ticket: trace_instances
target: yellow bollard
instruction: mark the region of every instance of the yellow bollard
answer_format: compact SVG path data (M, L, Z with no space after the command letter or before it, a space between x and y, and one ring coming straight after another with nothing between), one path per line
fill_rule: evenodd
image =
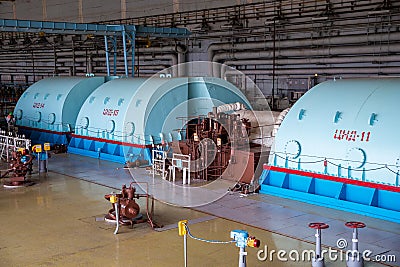
M178 230L179 236L183 236L184 238L184 266L186 267L187 265L187 231L186 226L188 222L188 220L182 220L178 222Z
M178 222L178 226L179 236L183 236L187 234L186 226L188 222L188 220L182 220Z
M112 195L111 194L110 199L109 201L113 204L117 202L117 196L116 195Z

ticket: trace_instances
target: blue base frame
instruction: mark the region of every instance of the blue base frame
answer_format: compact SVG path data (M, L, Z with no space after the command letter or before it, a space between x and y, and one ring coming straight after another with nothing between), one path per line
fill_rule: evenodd
M18 134L22 135L23 134L26 138L31 139L32 146L33 145L39 144L50 143L51 145L58 144L63 144L67 145L68 144L70 139L71 139L70 135L66 133L53 133L30 129L22 128L22 127L18 129Z
M84 139L85 138L72 137L68 147L68 152L73 154L77 154L90 157L124 164L128 161L132 162L138 159L146 160L151 163L151 148L144 148L128 146L117 144L113 144L101 141Z
M400 223L400 193L386 190L355 185L334 181L319 179L318 178L264 169L260 179L262 181L260 193L297 200L313 204L346 211L381 219Z

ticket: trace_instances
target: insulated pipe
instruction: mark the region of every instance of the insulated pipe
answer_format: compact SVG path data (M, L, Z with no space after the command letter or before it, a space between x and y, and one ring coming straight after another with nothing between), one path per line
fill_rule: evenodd
M134 77L135 73L135 54L136 38L136 31L133 31L131 37L131 43L132 41L131 50L131 59L132 73L132 77Z
M125 76L129 77L128 76L129 74L128 71L127 54L126 47L126 34L125 27L126 26L122 25L122 34L123 46L124 62L125 72ZM134 70L131 71L134 72Z
M352 46L344 47L338 47L310 48L301 48L289 49L281 50L277 51L276 57L314 57L318 56L325 57L339 55L350 55L371 54L376 56L380 53L400 53L400 44L395 44L388 46L364 46L356 47ZM268 51L255 51L251 53L245 51L241 52L235 52L231 53L227 52L221 53L214 56L212 62L218 62L225 59L251 59L272 58L272 51L270 50Z
M368 35L364 34L332 37L317 38L313 39L312 38L300 39L277 40L277 46L281 48L303 47L316 46L321 46L340 45L342 46L346 44L358 44L363 43L376 42L400 40L400 32L392 32L394 33L372 34ZM246 43L239 43L235 44L229 43L210 44L208 48L209 58L213 58L213 54L218 50L243 50L264 49L273 48L273 43L271 39L267 41Z
M400 61L400 56L379 56L365 57L345 57L323 58L313 58L299 59L295 58L283 59L277 59L277 69L292 69L301 68L308 69L313 66L309 66L306 64L320 64L329 65L331 66L321 66L321 68L341 68L340 64L352 63L358 66L353 66L353 68L359 68L372 67L376 69L379 69L383 67L388 68L387 64ZM221 69L221 77L225 77L226 73L226 68L230 66L244 66L253 65L255 66L264 65L267 67L271 66L272 60L255 60L234 60L225 61ZM360 64L365 64L365 66L360 66ZM374 61L383 63L374 63ZM333 64L338 64L339 66L332 65ZM318 66L314 66L314 68L318 68ZM238 73L242 70L237 70Z
M140 59L141 61L144 60L152 61L157 60L168 60L172 62L177 62L177 59L176 55L170 54L166 54L162 55L159 55L154 57L149 55L141 56ZM62 63L66 62L66 63L70 62L70 59L68 58L58 58L57 61ZM97 62L102 62L104 61L100 58L102 57L94 57L96 55L93 55L93 58L92 61ZM86 60L86 58L80 57L76 59L76 62L85 62ZM122 58L124 57L120 56L116 58L118 59L117 60L121 62L124 59ZM36 59L36 60L40 61L41 60Z
M356 35L344 36L323 38L313 39L309 38L305 39L299 39L279 41L277 43L279 48L288 48L302 46L310 47L311 46L320 46L339 45L343 45L347 43L352 44L362 43L375 42L381 42L383 37L387 37L388 41L390 35L390 40L400 40L400 33L384 33L386 34ZM273 47L273 43L271 39L270 41L257 42L249 43L243 43L235 44L229 43L211 44L208 48L208 61L213 62L218 61L222 57L215 58L216 51L221 50L243 50L264 49L268 49ZM220 71L217 66L215 71L211 62L209 67L210 75L217 76L219 75ZM302 52L300 56L305 56ZM344 53L347 54L355 54L353 53ZM248 52L247 52L247 54L253 54ZM357 54L358 50L354 53ZM226 55L228 53L222 53ZM251 58L257 58L256 56Z
M92 73L93 68L92 63L92 57L93 56L89 55L88 60L87 69L87 73Z
M290 109L291 108L287 108L281 112L280 113L276 119L274 125L272 133L272 136L275 137L278 130L282 122L286 116Z
M24 58L17 55L13 55L15 56L11 56L0 58L0 62L13 63L17 63L22 62L29 63L32 59L32 57L28 57ZM52 58L48 58L38 57L34 56L33 59L38 61L45 62L54 62L54 59ZM58 58L57 61L58 63Z
M235 102L237 103L233 103L221 105L217 107L217 113L231 111L246 110L246 108L244 104L239 102Z
M169 64L163 64L159 63L161 64L150 65L152 64L146 65L148 64L142 64L141 67L143 66L145 70L146 69L163 70L169 67ZM0 69L9 70L21 70L21 67L28 67L26 68L32 67L31 65L21 66L4 66L0 65ZM73 66L58 64L56 65L57 69L62 69L66 70L71 68ZM51 72L54 70L50 70L49 66L35 66L35 70L48 70ZM105 71L105 66L92 66L91 69L104 69ZM86 66L76 66L76 68L80 68L84 70L86 69Z
M186 62L186 58L185 56L186 52L187 52L185 47L181 45L175 45L177 46L173 46L155 47L145 48L141 50L142 54L151 53L172 52L173 52L176 59L173 59L173 64L171 65L175 66ZM185 70L178 66L178 68L174 67L172 69L172 75L175 77L182 76L186 75Z
M110 76L110 72L109 59L108 44L108 40L106 35L104 36L105 44L105 48L106 62L107 76Z
M277 75L314 75L315 73L324 74L331 74L335 75L348 74L391 74L396 75L400 74L400 67L383 67L375 68L371 67L365 68L325 68L323 67L319 69L280 69L278 68L275 70ZM251 70L241 70L242 73L246 75L272 75L272 69L253 69ZM237 71L226 71L226 75L233 74L238 74Z
M145 58L149 60L156 58L159 59L168 59L172 61L172 65L176 65L184 62L179 62L179 60L184 60L184 57L179 58L179 53L176 53L175 46L166 46L162 47L155 47L145 48L141 49L140 53L140 57L141 59ZM149 53L153 54L162 53L168 53L166 52L171 52L171 54L168 54L158 55L155 57L146 55L144 55ZM172 74L175 78L178 74L176 68L172 68Z
M216 70L214 71L213 65L215 53L216 50L220 50L216 48L215 49L211 49L214 47L210 47L214 44L211 44L208 49L208 61L207 59L209 66L208 65L209 75L212 77L214 73L215 71L216 73Z
M310 17L314 15L310 14L308 17L304 17L292 18L291 23L285 25L285 33L289 33L292 37L296 35L301 36L299 39L303 39L305 34L310 34L309 28L316 28L316 30L321 27L314 25L326 22L327 21L310 22ZM354 33L355 26L357 27L365 29L368 24L370 25L368 18L360 19L355 19L347 17L342 17L342 20L334 20L334 25L329 29L334 30L339 30L343 35L347 32ZM266 35L270 33L268 27L272 25L266 25L264 21L263 23L256 24L247 29L247 32L240 32L241 37L246 37L250 38L259 37L265 38ZM194 29L190 29L196 38L201 39L218 39L222 37L232 38L232 29L221 29L208 32L205 36L201 34L197 35ZM351 34L351 36L356 36L355 34Z
M117 68L117 40L116 36L113 36L112 40L113 48L113 75L116 76Z
M153 70L157 72L163 70L169 66L161 65L140 65L140 69L143 70ZM98 66L93 69L100 70L104 70L104 66ZM66 69L70 67L68 67L59 67L59 69Z
M187 48L177 44L176 49L178 56L178 76L181 77L186 77L187 75L184 63L186 62L186 58Z
M155 59L160 60L166 60L172 62L169 64L165 64L168 65L173 65L177 64L178 60L177 55L175 54L164 54L162 55L158 55L155 57L151 55L145 55L140 57L141 60L147 60L151 61ZM155 68L156 72L164 69L168 67L162 64L158 64ZM58 59L59 64L60 63L67 63L71 61L67 58L62 58ZM78 62L82 63L86 61L86 58L78 57L80 58L76 58L76 62ZM101 62L104 60L99 57L96 57L91 60L96 62L98 61ZM177 75L176 71L177 69L176 68L172 68L173 74L172 72L173 77ZM124 57L121 56L117 57L117 61L120 62L124 59L122 58ZM101 66L96 66L98 67L93 68L98 70ZM165 68L160 69L160 66L164 66Z
M280 64L278 66L275 70L279 75L286 74L303 74L307 73L312 74L319 73L334 74L338 74L351 73L358 74L365 73L363 74L374 73L388 73L399 74L397 66L392 66L385 64L374 64L371 62L363 62L365 63L355 64L358 66L348 67L344 67L339 64L338 65L322 66L307 66L306 63L301 65L291 64L286 64L286 67ZM237 74L241 72L247 74L272 74L272 71L264 68L243 70L225 71L226 67L221 69L221 77L225 77L226 75L230 75ZM246 65L245 61L237 61L235 65ZM256 63L260 63L263 65L268 65L266 61L259 61ZM225 63L231 65L232 62L230 61ZM308 72L312 69L312 73ZM252 62L251 66L253 64L256 62ZM366 64L363 66L359 64ZM393 62L397 62L395 59ZM384 63L390 63L388 62L383 62Z
M398 55L393 55L389 56L383 55L378 55L370 57L360 56L344 56L336 57L328 58L330 57L318 58L306 58L302 59L296 58L289 58L279 59L281 58L276 59L277 65L281 66L282 65L293 65L302 64L300 65L309 64L327 64L362 63L371 63L372 61L387 62L400 62L400 54ZM254 59L252 60L229 60L224 62L224 64L229 66L234 65L236 66L241 65L271 65L273 60L259 59Z

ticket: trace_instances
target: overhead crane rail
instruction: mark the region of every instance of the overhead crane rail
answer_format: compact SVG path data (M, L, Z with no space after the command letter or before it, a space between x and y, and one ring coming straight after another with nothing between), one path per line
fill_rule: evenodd
M61 22L41 21L24 20L0 19L0 30L6 32L42 32L52 34L87 34L107 36L114 36L126 31L126 32L135 33L136 36L148 36L168 38L184 38L189 36L191 32L185 28L165 28L151 27L132 25L115 24L115 25L104 24L82 23Z
M0 31L9 32L30 32L37 33L42 32L52 34L83 34L100 35L104 36L106 55L107 76L110 76L109 53L108 45L110 37L112 47L114 51L114 69L113 74L116 75L116 62L117 36L122 36L122 40L124 55L125 76L129 76L127 56L127 39L132 43L131 51L132 71L131 75L134 76L135 48L135 42L136 36L171 38L187 38L191 33L190 31L184 28L164 28L118 24L114 25L104 24L82 23L61 22L39 21L24 20L0 19Z

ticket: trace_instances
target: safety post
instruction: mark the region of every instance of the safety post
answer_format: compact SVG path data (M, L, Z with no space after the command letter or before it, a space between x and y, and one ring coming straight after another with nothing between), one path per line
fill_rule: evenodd
M113 193L110 197L110 199L109 201L114 205L116 220L116 228L114 232L114 234L118 234L119 228L119 214L118 197L116 196L117 195Z
M50 143L44 143L45 159L45 170L47 173L48 169L48 151L50 151Z
M178 226L179 236L183 236L184 244L184 266L187 267L187 231L186 229L188 221L186 220L182 220L178 222Z
M41 162L40 158L41 159L42 148L41 144L35 144L37 145L33 146L33 149L36 154L37 154L38 162L38 171L40 174L41 169L40 166Z
M240 248L239 255L239 267L246 267L246 257L247 253L245 250L246 247L259 247L261 241L252 236L249 236L248 232L243 230L235 230L231 231L230 236L233 240L228 241L210 240L205 239L193 236L190 232L188 225L188 220L183 220L178 222L178 227L179 235L184 237L184 255L185 267L187 267L187 235L193 239L204 242L208 243L219 244L225 244L236 243L236 246Z

